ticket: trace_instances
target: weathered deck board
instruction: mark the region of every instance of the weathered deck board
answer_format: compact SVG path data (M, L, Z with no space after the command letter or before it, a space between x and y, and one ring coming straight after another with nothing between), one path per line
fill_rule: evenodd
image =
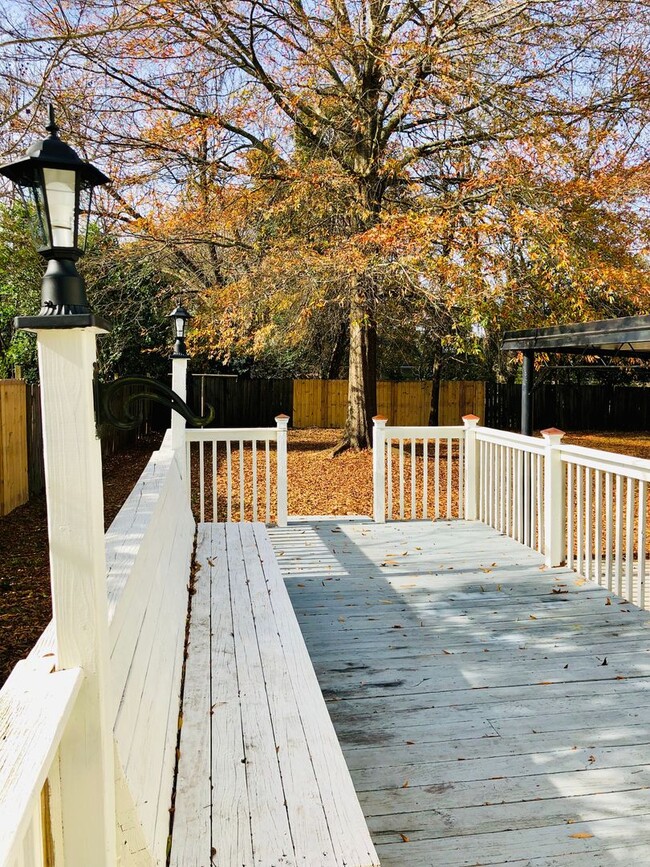
M411 522L382 525L333 519L302 521L269 532L381 861L383 867L463 867L520 863L536 867L628 867L650 861L650 616L564 569L546 570L539 555L480 524Z
M377 856L296 619L265 530L262 524L199 525L194 596L191 611L171 858L173 867L377 867Z

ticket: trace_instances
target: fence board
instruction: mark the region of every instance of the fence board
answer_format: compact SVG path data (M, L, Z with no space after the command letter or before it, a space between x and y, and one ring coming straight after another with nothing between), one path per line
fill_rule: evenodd
M636 386L557 384L539 383L533 391L533 426L537 430L555 426L567 431L590 430L617 431L638 431L650 429L650 387ZM485 426L506 430L520 430L521 385L509 383L502 384L487 383Z
M20 380L1 380L0 385L0 516L7 514L27 501L29 496L29 481L27 463L26 406L26 384Z
M239 379L232 377L205 376L198 374L192 376L188 393L188 399L194 411L202 415L207 411L207 404L211 405L215 411L215 417L210 427L267 427L274 424L275 417L282 413L293 416L293 395L292 380Z
M326 428L341 428L345 424L347 408L347 380L295 380L293 384L293 400L292 425L297 428L315 427ZM403 426L426 425L429 419L432 382L428 381L408 381L404 382L378 381L377 386L377 414L386 416L391 424ZM481 382L454 381L441 383L439 402L440 425L458 424L463 414L472 413L484 417L485 384Z
M27 449L29 492L29 497L31 498L41 493L45 487L42 428L40 394L39 385L29 384L26 387L26 415L27 437Z

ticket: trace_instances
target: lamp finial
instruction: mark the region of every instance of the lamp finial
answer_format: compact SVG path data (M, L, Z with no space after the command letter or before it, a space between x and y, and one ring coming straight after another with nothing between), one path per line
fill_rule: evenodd
M54 106L51 102L48 108L49 118L49 122L46 127L46 129L52 137L58 137L58 133L61 128L56 124L55 117Z

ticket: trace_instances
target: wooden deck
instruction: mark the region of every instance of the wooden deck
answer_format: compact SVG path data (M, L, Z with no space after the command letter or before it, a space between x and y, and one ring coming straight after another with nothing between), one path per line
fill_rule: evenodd
M650 617L564 569L546 570L539 555L479 523L413 522L379 525L357 520L322 519L270 531L274 547L383 867L452 867L514 863L543 867L620 867L650 864Z

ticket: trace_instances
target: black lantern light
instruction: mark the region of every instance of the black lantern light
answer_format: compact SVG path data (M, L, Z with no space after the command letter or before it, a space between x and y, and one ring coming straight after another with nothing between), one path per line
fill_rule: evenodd
M188 358L185 343L185 339L187 324L192 317L184 307L180 304L169 314L169 318L173 320L174 327L175 341L172 358Z
M18 187L33 217L38 251L49 262L42 283L41 311L39 317L20 317L19 327L75 327L94 323L80 320L80 316L88 319L92 316L87 299L83 280L76 270L75 262L84 252L86 241L92 193L95 187L109 182L109 178L89 163L82 160L74 150L59 138L53 110L50 105L48 129L49 137L31 145L23 159L0 167L0 173L14 182ZM57 320L62 317L78 317L73 321ZM43 322L46 316L58 321Z

